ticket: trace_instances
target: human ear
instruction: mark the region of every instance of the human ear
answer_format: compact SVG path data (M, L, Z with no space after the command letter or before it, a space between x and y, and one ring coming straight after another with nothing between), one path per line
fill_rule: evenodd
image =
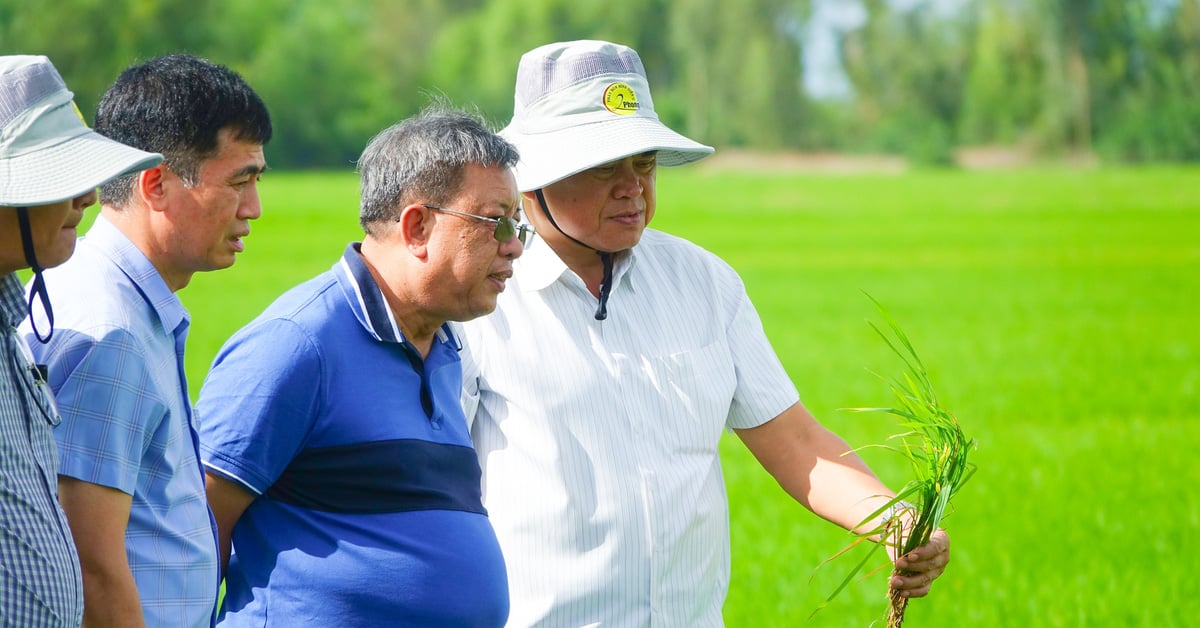
M134 192L150 208L161 211L166 197L165 176L165 167L161 165L142 171L137 175Z
M429 219L430 212L419 204L412 204L403 208L396 219L397 223L396 228L401 245L405 247L415 256L424 260L428 254L428 246L433 224Z

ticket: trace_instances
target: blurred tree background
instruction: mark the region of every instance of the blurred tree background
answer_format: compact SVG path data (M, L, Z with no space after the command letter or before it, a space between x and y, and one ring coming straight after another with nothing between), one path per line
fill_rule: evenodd
M587 0L67 0L52 3L0 0L0 54L46 54L54 61L89 118L102 91L126 65L159 54L184 50L220 62L242 73L266 100L278 130L267 155L276 168L349 167L373 133L421 108L432 94L443 94L458 105L474 104L498 127L510 118L515 67L522 52L557 39L598 38L627 43L641 52L661 118L692 136L723 148L893 154L924 164L950 164L964 147L1008 147L1036 157L1084 155L1114 162L1200 161L1200 0ZM814 89L824 80L838 89Z

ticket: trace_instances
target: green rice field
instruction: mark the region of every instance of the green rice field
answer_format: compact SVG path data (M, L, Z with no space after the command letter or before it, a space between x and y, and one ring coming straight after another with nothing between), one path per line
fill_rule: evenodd
M867 324L878 319L864 290L883 303L904 328L929 368L936 390L980 448L971 455L979 470L962 491L944 525L953 540L951 565L929 596L909 605L907 626L1189 626L1200 620L1200 530L1200 169L1179 167L994 172L916 171L899 174L750 173L694 167L661 170L655 227L689 238L739 268L773 342L810 410L854 446L882 442L898 428L886 414L851 414L838 408L889 404L888 387L873 374L899 375L901 366ZM856 562L847 556L817 568L851 539L791 501L731 434L722 445L731 510L733 573L725 614L729 626L868 626L887 612L884 571L852 584L813 618L808 618ZM357 177L352 173L270 173L260 186L265 208L237 265L230 270L200 275L181 294L193 316L187 364L193 398L223 341L290 286L332 266L348 241L357 239ZM889 485L900 487L910 472L899 456L872 449L863 455Z

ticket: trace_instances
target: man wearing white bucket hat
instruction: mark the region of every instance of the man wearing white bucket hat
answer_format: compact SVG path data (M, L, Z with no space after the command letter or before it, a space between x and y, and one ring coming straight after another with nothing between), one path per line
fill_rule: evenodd
M894 496L844 442L812 418L771 347L738 275L717 257L684 240L645 228L656 210L655 173L658 165L678 165L701 159L714 150L670 130L657 119L641 60L631 48L606 42L580 41L546 45L525 54L518 65L514 117L502 133L522 154L516 173L526 212L543 242L516 262L514 282L492 315L465 324L464 402L482 469L485 501L510 569L511 625L719 626L730 573L727 505L717 448L723 430L732 429L791 496L821 517L851 529ZM940 530L931 543L896 563L913 575L891 581L903 596L923 596L948 563L949 539Z
M84 209L96 201L96 187L114 178L155 166L163 156L141 151L102 137L85 126L61 77L46 56L0 56L0 335L0 526L0 624L18 626L78 626L82 620L82 585L75 545L57 498L57 454L51 430L61 419L25 339L16 333L16 326L29 313L16 270L32 268L35 287L28 306L39 300L49 324L41 330L46 338L52 335L53 315L41 271L65 262L74 252L76 233Z
M71 261L46 273L46 285L67 297L58 304L58 329L53 339L34 348L35 357L48 366L48 380L64 420L54 434L60 451L59 496L74 536L83 572L85 622L94 625L194 627L212 625L219 584L216 531L207 503L193 415L182 363L189 317L177 294L195 273L229 267L244 248L250 222L261 214L256 184L265 167L263 147L272 135L269 115L263 102L244 80L228 68L190 55L168 55L126 68L104 95L97 109L96 130L107 137L165 155L162 165L106 183L100 190L101 211ZM44 321L36 312L25 331L31 339Z

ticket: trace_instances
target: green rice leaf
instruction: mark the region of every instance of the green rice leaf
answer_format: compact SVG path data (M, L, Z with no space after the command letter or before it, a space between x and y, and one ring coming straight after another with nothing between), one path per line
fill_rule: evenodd
M857 530L876 522L868 531L852 533L858 537L846 548L818 566L823 566L869 537L880 537L880 542L857 564L813 614L830 603L863 569L879 548L894 540L900 547L900 556L928 543L950 509L950 500L973 475L977 468L968 459L968 452L976 448L976 440L966 438L953 414L939 403L927 371L908 336L877 300L866 294L886 324L887 331L870 321L870 326L900 360L904 369L899 377L891 378L878 377L887 383L896 401L895 407L859 407L842 409L849 412L891 414L904 431L887 438L896 445L870 444L850 450L856 452L871 447L879 447L894 452L908 460L915 476L894 497L858 524ZM913 525L901 534L902 521L896 513L888 520L881 520L891 507L902 501L912 502L917 508ZM892 607L892 614L903 614L904 602Z

